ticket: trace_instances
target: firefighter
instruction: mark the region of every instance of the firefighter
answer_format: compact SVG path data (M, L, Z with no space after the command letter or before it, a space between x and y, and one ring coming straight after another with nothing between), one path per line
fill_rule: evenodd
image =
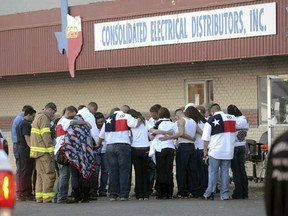
M37 174L35 194L36 202L39 203L51 203L54 196L54 192L53 189L56 178L55 167L54 158L53 160L54 152L54 145L53 140L51 134L51 121L56 113L57 109L56 105L50 101L45 107L42 112L38 113L32 123L31 138L30 157L35 158Z

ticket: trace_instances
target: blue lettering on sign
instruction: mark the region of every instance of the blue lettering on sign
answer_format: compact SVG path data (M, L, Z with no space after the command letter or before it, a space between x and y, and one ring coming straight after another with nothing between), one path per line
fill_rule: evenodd
M156 20L158 21L152 20L150 23L151 41L153 42L160 41L175 40L175 39L179 40L183 39L188 38L187 32L186 29L186 18L176 18L174 19L170 19Z
M140 22L131 24L130 23L124 24L119 24L108 26L103 26L102 31L102 42L103 46L123 45L130 44L134 44L146 42L147 36L147 26L145 22Z
M197 38L221 36L225 35L234 34L243 34L244 32L243 16L243 12L241 9L240 11L228 12L205 15L192 16L191 19L191 37L193 38Z
M250 32L255 32L262 31L260 32L266 31L267 28L265 24L264 26L262 23L262 16L264 12L264 8L260 8L262 9L256 9L250 10Z

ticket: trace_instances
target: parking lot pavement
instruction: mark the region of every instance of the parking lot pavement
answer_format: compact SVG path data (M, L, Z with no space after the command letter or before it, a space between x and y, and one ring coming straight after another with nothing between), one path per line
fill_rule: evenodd
M265 212L263 195L264 183L257 183L249 182L249 199L243 200L233 200L221 201L219 195L216 195L214 201L209 200L195 199L194 198L188 199L155 200L155 197L150 197L150 200L146 201L138 201L135 197L131 196L131 201L115 201L111 202L108 197L101 197L96 201L91 201L90 203L80 204L82 203L74 204L39 204L29 201L21 202L17 201L15 209L15 216L37 216L41 215L46 216L89 216L93 215L102 216L146 216L150 215L165 216L235 216L245 216L258 215L264 216Z

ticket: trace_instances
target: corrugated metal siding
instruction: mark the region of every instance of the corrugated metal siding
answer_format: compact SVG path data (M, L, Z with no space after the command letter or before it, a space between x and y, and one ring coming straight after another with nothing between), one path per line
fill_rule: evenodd
M134 8L140 16L127 16L127 0L125 0L123 7L118 3L121 1L102 3L111 5L114 4L112 8L119 7L119 10L113 14L111 7L107 8L102 8L102 13L107 13L107 19L102 19L104 15L100 16L101 20L97 19L92 19L94 6L84 14L83 8L88 8L83 6L73 8L73 15L85 15L83 25L83 48L81 53L76 62L76 70L122 67L145 65L165 64L229 59L277 55L285 55L288 53L285 29L287 24L286 21L285 1L281 0L277 0L277 35L273 36L256 37L192 43L138 48L96 52L94 50L94 23L99 22L115 20L115 14L122 14L121 19L132 19L136 17L154 16L175 13L182 9L182 12L207 10L202 8L191 10L202 2L211 9L224 7L214 6L219 4L228 7L233 6L232 3L238 3L244 1L210 1L206 0L198 1L193 1L193 6L189 6L188 0L179 1L179 6L172 12L171 1L162 1L147 0L148 4L142 10L142 14L139 7L131 4L129 10L133 11ZM68 67L66 55L60 55L58 50L54 32L62 30L60 25L50 25L46 24L46 26L23 29L6 30L0 29L0 76L4 76L22 74L31 74L64 71L68 71ZM272 1L255 1L247 0L243 5L259 3L274 2ZM148 13L148 8L152 8L165 13ZM122 16L126 11L126 17ZM2 26L0 16L0 28ZM55 9L51 11L55 14Z

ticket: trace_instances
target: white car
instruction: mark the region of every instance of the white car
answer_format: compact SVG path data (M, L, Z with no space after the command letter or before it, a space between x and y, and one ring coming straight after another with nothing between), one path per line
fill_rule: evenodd
M15 182L14 176L12 171L12 167L6 153L3 149L0 149L0 216L11 216L13 215L15 202L16 197Z

